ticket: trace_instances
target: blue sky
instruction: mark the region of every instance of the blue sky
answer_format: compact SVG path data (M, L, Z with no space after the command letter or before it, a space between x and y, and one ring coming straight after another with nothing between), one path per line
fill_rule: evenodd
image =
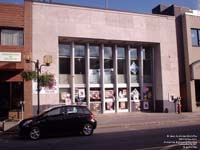
M147 13L151 13L152 8L153 8L159 4L163 4L168 5L175 4L175 5L188 7L192 9L200 9L200 0L107 0L108 1L108 8L111 9L122 10L134 12ZM52 0L53 2L71 4L80 5L94 7L102 8L105 7L105 0ZM0 0L0 2L23 3L23 0Z

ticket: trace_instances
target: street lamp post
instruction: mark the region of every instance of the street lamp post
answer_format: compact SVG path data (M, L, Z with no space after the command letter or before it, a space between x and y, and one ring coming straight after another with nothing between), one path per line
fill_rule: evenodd
M41 64L40 63L38 59L36 61L32 61L30 58L30 56L27 56L26 61L26 63L33 63L35 66L36 75L37 79L37 114L41 113L40 112L40 81L39 77L41 70L42 66L50 66L50 65L52 62L52 56L48 55L45 55L43 59L44 60L44 64L39 65Z

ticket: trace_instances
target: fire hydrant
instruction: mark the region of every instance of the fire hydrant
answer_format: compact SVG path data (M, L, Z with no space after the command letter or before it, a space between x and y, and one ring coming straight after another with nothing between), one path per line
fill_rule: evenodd
M181 112L181 98L179 96L177 103L178 101L177 106L177 111L179 115Z

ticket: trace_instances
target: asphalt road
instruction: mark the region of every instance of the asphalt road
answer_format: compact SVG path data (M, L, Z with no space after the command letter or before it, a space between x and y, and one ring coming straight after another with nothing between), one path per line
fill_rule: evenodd
M101 128L96 130L94 135L87 137L76 135L68 135L64 137L58 137L44 138L37 141L33 141L19 138L18 136L14 134L2 135L0 138L0 149L3 150L185 150L186 148L189 150L200 150L199 140L200 134L200 124L196 125L192 125L177 127L160 128L148 129L142 129L131 127Z

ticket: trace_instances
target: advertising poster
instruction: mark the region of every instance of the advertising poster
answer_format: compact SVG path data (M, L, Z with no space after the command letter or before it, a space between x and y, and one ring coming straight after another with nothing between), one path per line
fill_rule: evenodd
M100 99L100 91L98 90L91 90L90 93L90 100L93 101L99 101Z
M65 104L68 105L72 104L71 97L70 99L70 94L67 92L61 92L61 100L65 101Z
M78 92L79 98L85 98L85 89L78 89Z
M113 98L114 96L114 90L105 90L105 97L108 98Z

